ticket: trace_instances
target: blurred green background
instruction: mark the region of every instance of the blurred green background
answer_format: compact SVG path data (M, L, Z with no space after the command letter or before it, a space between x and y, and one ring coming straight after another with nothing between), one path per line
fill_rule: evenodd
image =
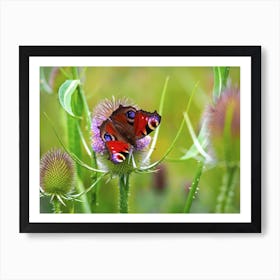
M199 132L202 117L207 107L212 104L213 77L213 67L89 67L80 71L87 102L92 111L96 105L105 98L120 97L127 97L135 102L141 109L151 112L158 110L160 98L166 77L170 78L168 84L162 117L161 127L155 151L152 155L151 162L155 161L161 158L173 140L180 125L187 103L196 83L199 83L193 98L189 111L189 116L196 133ZM132 174L130 180L129 213L182 213L190 186L197 168L197 160L191 159L183 162L174 162L165 160L162 164L158 173L152 174ZM59 87L66 79L59 67L41 67L40 120L40 157L53 147L61 147L48 121L43 114L45 112L55 123L56 128L62 140L66 143L66 113L59 104L57 91ZM192 213L214 213L225 170L224 165L218 165L204 170L199 185L199 190L195 197L191 210ZM93 206L94 212L103 213L118 212L118 177L106 183L102 180L98 201ZM193 143L186 125L169 158L177 158L183 155ZM229 80L232 85L239 87L240 79L240 71L238 67L230 68ZM41 202L41 212L51 212L52 207L48 197L42 197ZM239 183L236 188L233 207L230 212L239 212ZM86 188L91 184L90 173L85 170L83 180ZM88 156L84 153L83 161L89 162ZM77 213L82 208L77 204ZM63 71L69 71L66 66ZM225 144L221 140L221 145Z

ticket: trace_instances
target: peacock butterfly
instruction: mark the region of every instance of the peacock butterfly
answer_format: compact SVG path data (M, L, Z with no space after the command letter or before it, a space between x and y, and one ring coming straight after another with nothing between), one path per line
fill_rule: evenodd
M103 122L100 127L100 136L104 142L109 153L109 158L113 163L117 164L123 162L128 156L130 152L136 145L136 141L146 136L156 129L160 123L161 117L156 111L152 113L137 109L131 106L125 106L119 105L118 109L115 110L108 119Z

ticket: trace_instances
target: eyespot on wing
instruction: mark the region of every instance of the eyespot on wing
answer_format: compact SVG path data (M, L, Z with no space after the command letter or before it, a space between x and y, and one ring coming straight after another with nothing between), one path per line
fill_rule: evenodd
M135 134L137 138L138 139L142 138L149 134L156 129L159 125L161 121L161 117L156 111L153 113L147 112L142 110L138 110L135 117L134 124Z
M131 147L132 146L128 143L127 143L120 141L107 141L106 144L107 149L110 155L109 158L113 163L120 163L124 161L127 157L129 155L129 151Z

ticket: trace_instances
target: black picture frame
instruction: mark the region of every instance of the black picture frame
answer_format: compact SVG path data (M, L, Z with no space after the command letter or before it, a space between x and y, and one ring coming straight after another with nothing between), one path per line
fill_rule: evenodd
M19 229L21 233L53 233L57 232L68 233L136 233L200 233L204 232L215 233L261 233L261 46L19 46L19 99L20 103L19 107L20 125L20 225ZM29 136L29 58L33 56L141 56L246 56L251 58L251 173L251 222L247 223L33 223L29 221L29 179Z

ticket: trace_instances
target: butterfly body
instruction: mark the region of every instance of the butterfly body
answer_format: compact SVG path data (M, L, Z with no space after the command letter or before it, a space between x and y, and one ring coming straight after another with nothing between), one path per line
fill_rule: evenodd
M100 129L100 136L104 142L109 153L109 159L114 163L121 163L126 159L133 147L136 147L136 141L146 136L154 130L159 125L161 120L161 116L155 111L154 113L150 113L142 110L138 110L131 106L124 106L120 105L119 108L114 111L110 117L101 124Z

